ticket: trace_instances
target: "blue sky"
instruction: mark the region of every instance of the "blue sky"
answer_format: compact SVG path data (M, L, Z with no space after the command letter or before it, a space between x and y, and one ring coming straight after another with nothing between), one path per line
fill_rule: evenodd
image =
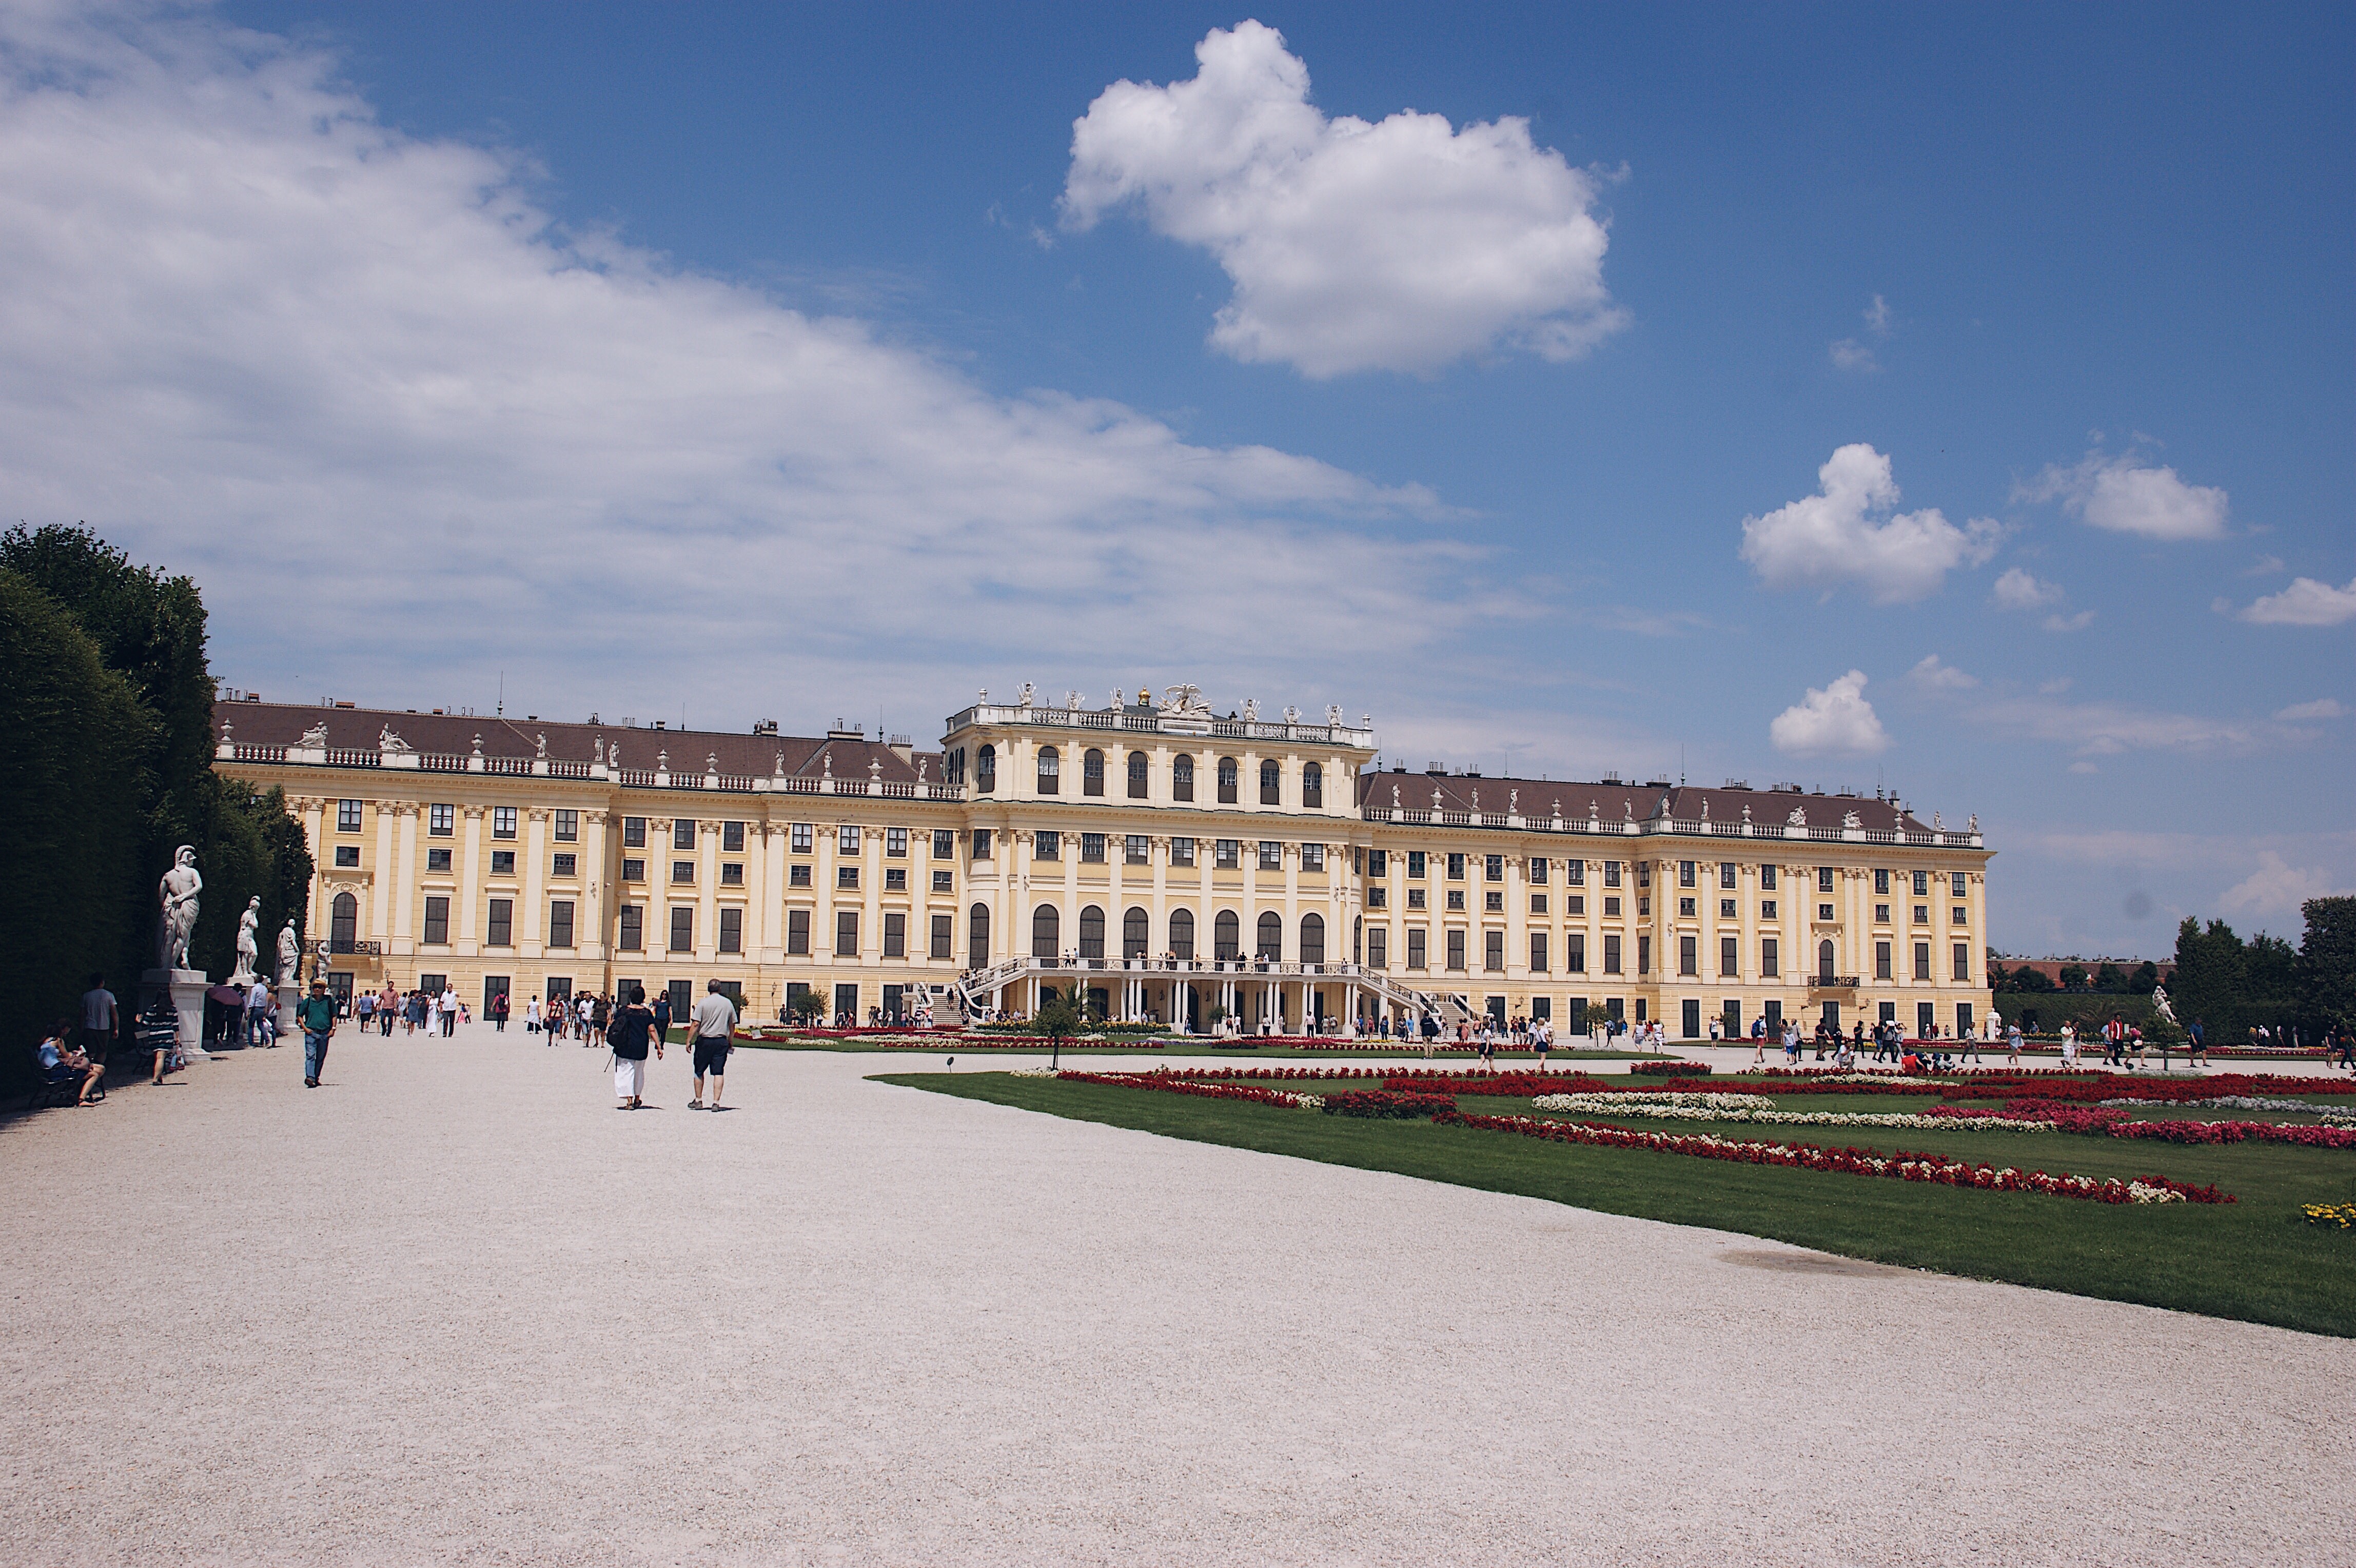
M1217 703L1370 710L1392 756L1587 778L1603 769L1898 789L1922 812L1978 813L1997 848L1992 937L2010 951L2163 952L2186 912L2296 933L2297 898L2356 886L2348 778L2356 718L2353 23L2344 8L2081 9L342 6L277 3L202 9L0 5L0 503L29 522L80 519L206 585L223 677L275 697L489 707L502 673L512 708L815 727L840 714L926 736L975 691L1200 682Z

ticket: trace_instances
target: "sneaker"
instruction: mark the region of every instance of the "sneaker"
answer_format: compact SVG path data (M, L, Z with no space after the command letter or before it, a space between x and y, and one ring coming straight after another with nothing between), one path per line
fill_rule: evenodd
M306 1078L304 1081L306 1088L316 1088L318 1085L318 1079L311 1078Z
M688 1103L688 1109L702 1109L702 1103L700 1098L691 1100Z

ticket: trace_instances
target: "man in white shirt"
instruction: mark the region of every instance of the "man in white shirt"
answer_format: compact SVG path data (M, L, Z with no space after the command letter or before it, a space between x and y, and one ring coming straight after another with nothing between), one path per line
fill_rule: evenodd
M269 987L257 978L248 993L245 1004L245 1017L249 1045L261 1045L273 1047L276 1045L273 1001Z
M459 1000L454 987L445 983L445 987L440 998L441 1020L441 1033L445 1038L454 1035L459 1006Z
M736 1014L734 1004L721 988L721 982L715 979L707 983L707 993L692 1011L689 1026L695 1084L689 1109L704 1108L703 1083L708 1074L712 1086L709 1109L719 1112L724 1085L724 1064L731 1047Z

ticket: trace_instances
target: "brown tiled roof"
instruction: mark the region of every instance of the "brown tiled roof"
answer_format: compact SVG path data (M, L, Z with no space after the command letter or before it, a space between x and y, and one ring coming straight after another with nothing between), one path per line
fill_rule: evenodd
M1601 822L1644 821L1664 813L1679 820L1700 820L1706 804L1709 821L1726 822L1740 822L1745 805L1759 823L1785 823L1795 808L1804 811L1809 826L1838 826L1852 810L1867 830L1927 832L1929 827L1889 800L1873 798L1661 784L1600 783L1511 778L1384 771L1359 775L1360 805L1390 806L1396 787L1400 808L1433 810L1436 790L1443 811L1517 812L1525 818L1551 818L1558 809L1564 818L1589 818L1590 802Z
M867 740L644 728L368 709L242 702L217 702L213 717L216 742L225 722L238 744L294 746L311 726L325 721L330 749L374 750L385 726L419 752L468 756L478 735L486 757L534 757L543 734L552 760L593 761L597 738L603 737L609 761L619 747L621 767L650 770L665 750L674 772L701 774L715 755L718 772L731 776L771 776L782 753L787 776L819 777L830 768L837 779L868 779L871 762L880 763L882 780L915 781L917 768L885 745ZM939 753L916 752L926 762L926 781L942 782Z

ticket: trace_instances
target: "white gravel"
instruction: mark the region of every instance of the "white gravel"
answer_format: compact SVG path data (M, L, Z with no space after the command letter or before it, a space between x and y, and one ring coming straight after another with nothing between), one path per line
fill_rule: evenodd
M678 1053L651 1071L648 1112L616 1113L605 1054L471 1027L454 1041L338 1037L322 1090L301 1088L299 1049L242 1053L103 1105L0 1123L9 1187L1 1559L12 1563L2349 1563L2356 1550L2356 1343L1849 1262L1763 1241L1059 1120L862 1080L939 1058L741 1052L725 1116L691 1113Z

